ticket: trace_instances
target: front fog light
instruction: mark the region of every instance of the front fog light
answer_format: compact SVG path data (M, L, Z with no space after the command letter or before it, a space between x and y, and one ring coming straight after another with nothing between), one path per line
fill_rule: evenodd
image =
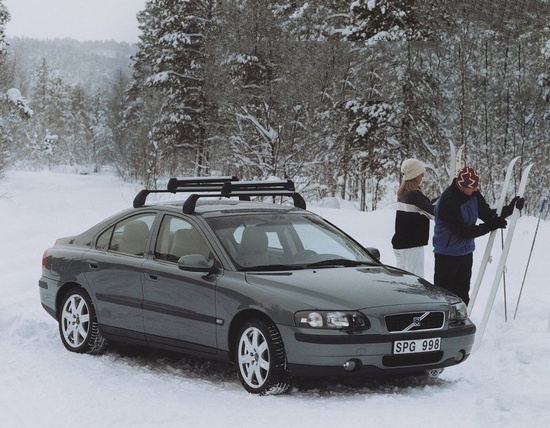
M343 364L343 367L346 372L352 372L358 370L361 366L361 361L357 359L354 358L347 361Z

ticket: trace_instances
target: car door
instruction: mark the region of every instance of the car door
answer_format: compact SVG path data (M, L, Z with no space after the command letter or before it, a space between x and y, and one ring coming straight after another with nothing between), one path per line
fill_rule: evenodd
M132 216L122 219L101 233L95 243L95 249L84 255L84 261L89 266L85 275L96 301L98 318L104 332L129 337L133 337L144 340L142 304L143 300L142 277L142 267L156 214L152 212Z
M216 346L216 334L215 289L218 276L205 274L205 272L192 272L179 270L177 260L183 255L199 254L208 259L213 257L210 247L195 225L183 218L171 215L164 215L156 239L153 256L145 261L143 267L143 312L144 326L148 341L180 347L214 353Z

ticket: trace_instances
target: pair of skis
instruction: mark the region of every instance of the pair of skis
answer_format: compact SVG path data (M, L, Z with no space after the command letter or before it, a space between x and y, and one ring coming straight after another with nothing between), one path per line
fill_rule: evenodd
M508 221L507 231L499 261L490 291L481 322L478 326L477 332L477 336L473 351L474 352L478 349L484 334L488 321L496 296L501 279L504 273L506 261L508 256L518 218L520 213L520 209L514 208L513 213ZM487 245L476 280L468 308L469 314L472 311L482 279L484 275L494 241L496 231L491 231ZM501 214L512 173L515 164L519 157L512 160L508 166L506 175L497 209L497 215ZM529 178L529 174L533 164L532 162L523 170L517 195L523 198Z
M464 143L456 151L455 145L449 140L450 148L450 166L449 171L450 181L452 182L456 175L458 171L462 166L462 160L464 148Z
M479 288L485 272L487 265L490 261L492 248L497 234L497 230L490 232L488 240L475 283L472 289L469 305L468 304L469 314L471 312L478 294ZM507 168L507 169L499 200L496 207L497 213L500 217L504 205L512 175L514 166L520 158L519 156L511 160Z

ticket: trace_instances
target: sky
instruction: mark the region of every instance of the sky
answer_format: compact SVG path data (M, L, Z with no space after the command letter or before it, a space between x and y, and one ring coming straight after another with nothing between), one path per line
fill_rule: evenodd
M40 39L71 38L81 41L112 40L122 42L137 43L139 33L136 15L139 11L143 10L146 0L4 0L4 4L10 13L11 17L5 28L6 37L24 37Z
M40 305L38 281L40 277L42 252L58 238L78 233L110 215L130 206L141 185L124 182L108 173L83 175L68 167L64 172L10 170L0 182L0 286L0 411L2 426L22 428L75 426L82 428L109 426L124 428L171 428L212 426L218 428L281 428L375 426L381 428L407 427L438 428L450 426L476 428L550 428L550 294L548 290L548 254L550 250L550 221L542 219L536 236L538 218L523 216L518 221L507 265L508 321L504 321L503 288L501 284L488 324L479 349L460 365L448 368L435 380L394 380L386 382L368 381L345 383L333 379L297 380L287 396L258 397L247 393L239 383L235 367L158 351L111 349L100 356L80 355L66 351L60 340L56 322ZM323 205L310 203L308 207L349 233L362 244L379 248L383 262L395 262L391 245L396 207L387 205L373 212L359 212L350 201L325 200ZM499 246L496 242L493 248L494 262L489 264L471 319L479 325L499 257ZM525 269L535 235L536 239L517 316L513 318ZM474 260L475 273L487 240L487 235L477 239ZM433 272L432 247L425 247L425 273Z

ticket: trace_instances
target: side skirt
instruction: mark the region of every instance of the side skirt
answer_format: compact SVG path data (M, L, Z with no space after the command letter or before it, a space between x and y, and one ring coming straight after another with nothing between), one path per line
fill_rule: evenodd
M101 334L108 342L119 343L134 345L149 346L154 348L163 349L184 354L196 356L214 360L227 362L231 361L229 352L213 348L167 338L159 336L149 335L139 332L109 326L101 325L100 330Z

